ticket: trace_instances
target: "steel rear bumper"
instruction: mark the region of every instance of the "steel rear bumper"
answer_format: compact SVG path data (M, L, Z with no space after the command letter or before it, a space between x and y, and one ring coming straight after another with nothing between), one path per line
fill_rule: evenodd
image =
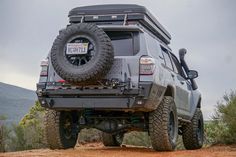
M41 101L41 105L44 107L55 109L80 109L87 108L106 109L127 109L132 107L135 101L135 99L133 98L120 98L116 97L106 98L102 97L94 98L87 98L89 97L83 98L63 98L57 97L59 98L53 97L55 98L45 98L42 100Z
M150 97L152 90L158 88L150 82L144 82L140 84L138 89L131 89L129 90L121 88L113 89L66 89L46 90L42 90L38 89L36 93L37 93L39 101L42 107L53 109L63 110L68 109L75 110L87 108L91 108L105 110L125 110L123 109L132 110L137 110L146 111L151 110L145 102L149 102ZM155 100L152 97L151 100Z

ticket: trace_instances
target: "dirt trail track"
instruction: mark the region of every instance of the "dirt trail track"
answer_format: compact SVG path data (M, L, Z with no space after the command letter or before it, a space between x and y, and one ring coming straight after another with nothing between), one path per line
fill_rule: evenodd
M204 148L199 150L189 151L184 150L180 150L172 152L156 152L151 149L146 148L134 147L128 147L117 148L113 147L107 148L103 147L100 143L95 145L91 145L87 146L77 147L75 149L59 150L40 149L36 150L24 151L18 152L4 153L0 153L0 157L55 157L236 157L236 146L216 146L208 148Z

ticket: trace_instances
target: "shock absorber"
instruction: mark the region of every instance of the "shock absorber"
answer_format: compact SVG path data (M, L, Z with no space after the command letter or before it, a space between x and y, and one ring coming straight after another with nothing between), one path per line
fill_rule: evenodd
M82 124L91 123L91 119L90 118L92 114L93 116L93 110L91 109L85 109L81 115L80 118L80 124Z

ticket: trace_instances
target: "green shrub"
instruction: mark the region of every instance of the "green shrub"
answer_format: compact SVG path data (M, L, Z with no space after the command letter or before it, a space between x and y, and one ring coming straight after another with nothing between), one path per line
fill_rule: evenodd
M230 94L226 94L223 96L223 100L222 100L217 104L214 116L213 115L213 120L206 123L205 126L205 132L207 139L208 143L217 144L235 144L236 142L236 92L231 91L231 93Z
M221 122L223 121L214 120L213 121L209 121L205 123L205 133L206 139L205 143L208 145L215 144L227 143L226 142L230 136L228 132L228 128L225 123Z

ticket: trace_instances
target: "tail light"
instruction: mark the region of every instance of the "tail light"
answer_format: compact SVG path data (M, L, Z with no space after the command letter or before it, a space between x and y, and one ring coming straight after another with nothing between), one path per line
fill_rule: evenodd
M42 69L41 70L40 76L44 76L42 77L48 76L48 60L46 59L41 61L41 65L40 65Z
M155 61L152 57L146 56L144 56L140 58L140 75L152 75L154 73L155 65Z
M57 82L61 83L65 83L66 81L62 79L57 81Z

